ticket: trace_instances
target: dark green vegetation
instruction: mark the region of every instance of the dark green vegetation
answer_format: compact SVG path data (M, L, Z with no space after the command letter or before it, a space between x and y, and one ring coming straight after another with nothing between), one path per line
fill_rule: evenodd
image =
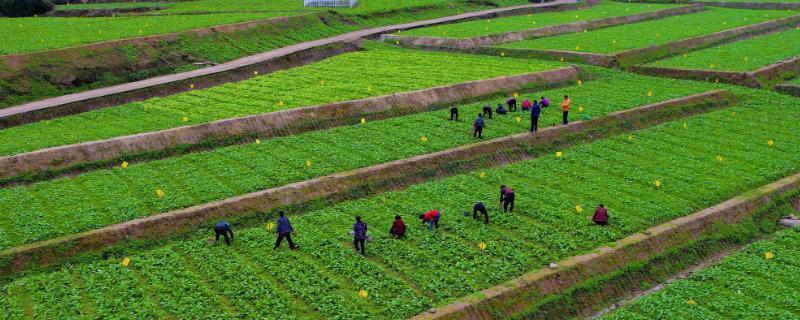
M46 13L54 9L53 3L49 0L0 0L0 14L10 17L21 17L32 16Z

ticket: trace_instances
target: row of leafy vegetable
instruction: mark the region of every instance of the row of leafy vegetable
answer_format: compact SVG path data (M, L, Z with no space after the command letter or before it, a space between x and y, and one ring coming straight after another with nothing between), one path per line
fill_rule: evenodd
M800 297L800 257L796 253L796 249L800 244L800 233L796 228L777 232L772 239L756 242L740 252L726 258L716 265L693 274L688 278L671 283L661 290L641 298L626 306L600 318L605 320L618 319L796 319L800 313L800 306L796 303Z
M0 214L6 222L0 224L0 249L83 231L158 213L209 202L307 179L437 151L477 142L472 136L472 122L485 104L496 105L508 97L497 98L460 106L460 122L450 122L448 109L417 114L379 121L364 119L366 123L298 135L264 140L241 146L236 146L144 163L95 171L73 177L42 182L31 185L0 189ZM620 72L597 69L598 78L568 87L541 92L521 93L520 100L548 96L554 106L544 110L540 123L543 127L560 123L561 111L558 106L563 95L570 95L574 104L571 120L602 116L608 113L710 90L714 85L649 78ZM484 138L488 139L524 132L530 128L530 113L515 112L488 120Z
M772 93L737 88L746 104L566 149L559 156L555 154L502 167L471 172L356 201L346 202L293 218L299 250L272 251L274 234L263 227L239 230L232 246L210 245L204 237L170 243L151 250L130 253L127 267L120 263L121 256L109 261L79 263L54 272L25 276L5 286L0 301L7 318L99 316L105 318L152 317L203 318L220 313L228 317L360 319L404 318L497 284L566 257L579 254L658 224L718 203L747 190L797 172L800 167L800 145L794 143L799 137L796 100ZM353 252L349 231L355 215L362 215L376 240L368 243L366 259ZM497 203L499 184L510 184L518 195L514 213L502 213ZM414 220L418 212L437 208L444 213L439 231L431 232ZM408 239L392 240L387 232L395 214L401 214L409 225ZM478 200L488 204L492 221L487 225L463 215ZM607 206L612 220L608 227L598 227L589 221L592 209L601 202ZM791 255L787 252L777 252L779 258Z

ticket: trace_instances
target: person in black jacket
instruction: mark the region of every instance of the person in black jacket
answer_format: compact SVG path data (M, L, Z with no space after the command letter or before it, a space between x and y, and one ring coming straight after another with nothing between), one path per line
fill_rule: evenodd
M488 114L488 119L492 119L492 113L493 115L492 107L489 105L485 105L483 108L483 117L487 117Z
M477 214L479 212L484 216L485 224L489 224L489 219L488 212L483 202L476 202L473 208L473 219L478 220L479 218Z
M517 109L517 102L516 98L512 96L511 98L506 101L506 102L508 106L508 111L511 112L515 112Z
M234 239L234 235L231 227L229 223L225 221L219 221L214 227L215 237L215 241L218 242L220 235L223 235L226 244L230 246L230 242Z
M459 115L459 111L457 107L452 107L450 110L450 121L458 121Z

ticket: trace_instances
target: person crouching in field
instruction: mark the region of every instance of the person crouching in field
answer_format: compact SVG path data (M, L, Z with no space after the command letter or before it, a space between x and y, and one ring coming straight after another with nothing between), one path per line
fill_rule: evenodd
M226 245L230 246L230 242L232 241L234 237L231 226L228 222L224 221L220 221L214 226L215 238L215 242L218 242L220 235L223 235Z
M406 228L406 226L400 215L395 215L395 219L389 232L392 236L392 237L396 239L401 238L405 236Z
M441 217L441 213L437 210L431 210L423 214L420 214L419 217L421 220L423 224L428 222L428 231L432 231L434 227L437 229L439 228L439 221Z
M606 226L608 223L608 219L607 210L602 203L596 209L594 215L593 214L592 221L596 224L602 226Z
M514 205L515 199L515 195L513 190L505 185L500 185L500 202L503 208L504 212L513 212Z

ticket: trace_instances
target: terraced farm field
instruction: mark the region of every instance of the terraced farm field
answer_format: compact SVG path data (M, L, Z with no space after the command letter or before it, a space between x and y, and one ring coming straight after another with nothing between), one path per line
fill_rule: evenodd
M795 319L800 312L796 303L800 289L800 257L796 253L796 249L800 243L800 233L796 230L786 230L775 234L773 239L756 242L740 252L726 258L716 265L693 274L689 278L680 280L670 284L661 290L641 298L619 310L600 318L604 320L619 319L734 319Z
M800 56L800 46L796 45L800 42L800 29L792 29L790 30L753 38L720 46L692 52L651 63L650 66L703 70L715 70L744 72L753 70L788 59Z
M503 48L554 50L608 54L665 43L709 34L725 30L775 19L795 15L797 12L782 10L749 10L708 7L706 10L698 13L683 15L657 20L612 27L581 33L515 42L499 45Z
M677 7L676 5L662 4L646 4L611 2L603 2L602 4L574 11L554 12L505 17L501 18L471 21L409 30L397 33L401 35L456 38L465 38L545 27L576 22L628 15Z
M573 255L718 202L747 189L797 171L800 164L796 127L799 113L778 95L746 92L752 103L637 132L563 150L563 157L552 155L495 169L472 172L359 201L348 202L292 219L303 251L270 251L274 240L263 227L239 231L233 247L209 246L203 236L130 255L130 265L124 268L118 260L68 266L56 272L21 278L5 286L3 301L9 315L58 316L132 314L142 317L189 317L219 309L230 317L273 317L278 313L297 318L319 315L333 319L403 318L541 267L555 260ZM369 224L376 239L368 244L366 259L353 259L347 231L354 215L361 215ZM496 204L496 191L499 184L507 184L520 191L514 214L500 214ZM601 202L608 206L615 223L607 228L594 227L577 207L590 208ZM434 208L444 211L441 230L433 233L413 222L416 213ZM460 214L480 199L490 205L491 223L486 226ZM405 217L410 226L407 240L396 240L384 235L396 213ZM652 187L655 180L661 181L661 188Z
M461 106L461 122L449 122L449 110L435 111L357 125L262 141L258 144L222 148L207 152L155 161L129 167L95 171L77 177L43 182L29 186L0 189L0 212L9 220L0 230L0 249L91 229L153 214L205 203L339 172L448 149L478 141L470 135L472 121L485 103L493 106L505 98L498 98ZM572 115L573 120L589 117L599 117L612 112L707 91L710 87L598 70L599 78L580 85L541 92L522 93L522 97L537 98L543 95L553 97L572 95L577 108L585 109ZM488 122L485 139L526 132L530 125L529 115L518 112L507 116L496 116ZM544 111L541 122L542 127L560 123L560 110L551 108ZM617 87L631 87L645 84L648 90L613 91ZM29 216L42 216L35 224L27 221ZM155 196L157 188L167 195L162 198ZM366 139L360 138L371 135L382 138ZM424 136L427 141L419 141Z
M415 51L372 46L369 50L337 56L320 62L243 81L200 90L113 107L7 129L0 132L0 140L9 141L0 145L0 155L8 155L50 147L171 128L223 119L389 94L469 81L555 69L566 65L561 63L492 57ZM445 73L439 69L442 65L452 66Z

